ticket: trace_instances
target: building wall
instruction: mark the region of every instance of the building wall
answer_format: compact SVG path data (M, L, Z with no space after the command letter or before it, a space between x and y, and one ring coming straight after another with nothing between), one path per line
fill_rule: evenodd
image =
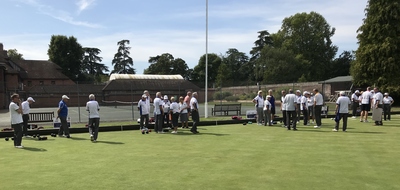
M16 74L6 74L6 80L5 82L7 91L8 90L13 90L15 91L19 89L19 84L18 75Z
M75 84L72 80L66 79L67 80L63 79L25 79L23 82L24 86L27 87L31 86L46 85L73 85Z

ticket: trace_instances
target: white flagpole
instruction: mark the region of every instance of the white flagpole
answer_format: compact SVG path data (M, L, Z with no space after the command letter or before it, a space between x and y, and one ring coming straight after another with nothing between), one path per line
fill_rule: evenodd
M206 0L206 47L205 64L205 118L208 118L208 0Z

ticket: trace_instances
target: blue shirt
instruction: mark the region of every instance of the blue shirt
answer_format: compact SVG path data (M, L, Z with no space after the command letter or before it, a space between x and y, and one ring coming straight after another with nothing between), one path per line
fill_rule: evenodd
M58 116L63 117L67 117L68 115L68 108L66 104L62 99L59 103L59 107L60 111L58 115Z
M269 101L271 105L271 108L275 108L275 100L274 96L271 96L270 100Z

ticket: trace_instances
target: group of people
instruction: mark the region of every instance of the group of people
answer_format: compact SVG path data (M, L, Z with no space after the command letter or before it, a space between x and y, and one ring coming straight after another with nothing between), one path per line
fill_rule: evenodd
M197 130L197 126L199 122L199 110L198 112L199 105L197 100L198 96L197 92L188 91L186 97L181 96L176 100L174 96L168 99L168 95L162 96L161 92L157 92L154 100L151 98L149 93L146 89L143 95L138 104L138 108L140 115L140 129L148 129L150 114L151 103L153 103L154 108L154 112L155 126L154 128L156 133L165 133L163 130L164 122L168 128L170 120L172 125L173 130L172 133L174 134L178 133L179 118L182 124L182 128L189 128L188 123L188 119L190 116L192 117L193 125L190 131L194 134L200 133Z
M30 137L28 133L28 126L30 109L30 105L36 101L32 97L28 97L25 101L22 102L18 94L15 93L11 95L11 101L9 107L10 116L11 120L11 126L14 132L14 146L17 148L24 148L22 144L22 139L24 136L28 138ZM91 140L92 142L96 142L98 136L98 132L100 117L99 112L100 108L98 103L95 99L95 94L89 94L89 100L86 105L86 109L89 114L89 122L88 126ZM67 104L70 98L66 95L63 95L58 105L57 114L57 119L60 119L61 124L58 132L58 136L61 137L71 138L70 134L67 120L68 114L68 108Z

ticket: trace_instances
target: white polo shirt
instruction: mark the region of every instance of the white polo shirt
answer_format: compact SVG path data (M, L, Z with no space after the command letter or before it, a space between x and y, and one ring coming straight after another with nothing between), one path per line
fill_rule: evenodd
M89 113L89 118L100 118L99 111L99 105L97 101L93 100L89 101L88 101L86 105L86 109Z
M383 99L383 103L386 104L391 104L393 100L392 97L388 96L389 97L384 97Z
M383 96L381 92L378 92L374 94L374 103L375 105L377 101L379 101L379 105L382 105L383 103Z
M264 106L264 100L262 96L257 95L254 99L256 102L255 107L259 108L263 108Z
M179 103L179 109L182 110L181 113L188 113L188 109L187 111L188 106L187 106L186 102L183 101L183 103Z
M351 103L350 99L346 96L341 96L337 99L336 104L339 105L339 113L348 113L348 107Z
M22 109L23 114L29 114L30 110L29 102L27 101L25 101L21 103Z
M154 107L154 112L156 115L160 115L161 114L160 105L162 106L162 101L161 99L157 97L158 98L155 98L153 103L155 108Z
M307 106L309 106L309 107L314 105L314 96L311 96L307 98Z
M143 101L142 98L140 101L139 99L138 106L140 113L140 115L148 115L150 112L147 102L149 101L147 100Z
M190 107L192 110L196 108L193 106L195 104L198 110L198 108L199 108L197 99L193 96L190 101Z
M265 106L264 106L263 110L271 110L271 108L272 104L267 100L265 100L264 103Z
M170 106L170 110L172 110L173 114L181 112L180 111L179 107L180 107L178 103L176 102L172 102Z
M171 104L169 100L165 100L167 101L163 100L162 103L164 113L168 113L170 110L170 106Z
M286 110L289 111L294 111L296 110L297 102L297 98L295 94L288 94L285 96Z
M361 98L361 103L364 104L370 104L370 99L372 99L372 93L370 91L366 91L362 93Z
M357 93L353 93L351 97L352 101L355 102L359 100L359 97L355 94Z
M315 93L314 100L316 105L321 105L322 107L323 103L323 97L321 93L317 93L316 95Z
M283 96L282 95L281 100L282 111L285 111L286 110L286 106L287 106L284 100L285 100L285 97Z
M307 102L307 98L305 96L301 96L300 103L300 110L307 110L308 107Z
M11 102L9 106L10 116L11 120L11 124L18 124L23 123L22 114L19 114L17 110L19 109L19 107L16 103L12 102Z

